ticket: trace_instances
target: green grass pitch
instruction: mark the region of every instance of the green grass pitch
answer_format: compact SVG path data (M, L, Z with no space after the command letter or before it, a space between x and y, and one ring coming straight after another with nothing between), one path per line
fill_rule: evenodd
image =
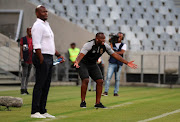
M80 108L80 87L74 86L56 86L50 88L47 104L48 113L56 116L56 119L38 119L30 118L31 105L32 99L32 89L28 89L31 95L20 95L20 90L0 91L0 96L10 96L19 97L23 98L23 106L20 108L14 108L10 107L11 111L3 110L6 108L3 106L0 107L0 122L28 122L32 121L41 122L47 121L58 122L91 122L137 122L142 120L146 120L151 118L159 116L160 117L150 121L155 122L180 122L180 88L168 89L170 88L162 88L140 87L120 87L119 92L119 97L114 97L113 92L114 88L110 87L109 93L107 97L103 96L101 97L101 101L108 109L94 109L95 100L95 96L96 92L91 91L91 92L87 91L86 100L87 108ZM168 115L162 116L166 113L172 112L177 110L179 111Z

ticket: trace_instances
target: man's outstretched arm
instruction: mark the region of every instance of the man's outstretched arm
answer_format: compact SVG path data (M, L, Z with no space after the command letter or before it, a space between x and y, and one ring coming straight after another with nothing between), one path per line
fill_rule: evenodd
M131 61L129 62L124 59L119 55L117 53L113 53L111 56L115 58L117 60L127 65L133 69L136 69L137 67L137 65L133 63L135 61Z

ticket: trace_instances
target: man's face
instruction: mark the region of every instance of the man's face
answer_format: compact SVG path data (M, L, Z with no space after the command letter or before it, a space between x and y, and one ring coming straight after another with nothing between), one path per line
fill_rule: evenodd
M104 45L105 41L105 35L104 34L100 34L99 37L96 37L97 43L99 45Z
M48 19L48 13L47 9L43 6L41 6L40 8L39 6L37 13L36 13L38 18L39 18L44 21Z
M31 28L27 28L27 34L30 38L32 36L31 33Z
M71 47L73 50L76 46L75 45L71 45Z
M118 42L121 42L123 38L124 35L121 33L118 34L119 37Z

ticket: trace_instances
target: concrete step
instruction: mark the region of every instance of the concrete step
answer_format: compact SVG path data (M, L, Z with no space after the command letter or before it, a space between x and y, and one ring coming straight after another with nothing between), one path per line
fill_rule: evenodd
M20 80L0 80L0 85L20 85L21 84Z
M0 78L0 80L16 80L16 76L10 75L2 75L1 73Z

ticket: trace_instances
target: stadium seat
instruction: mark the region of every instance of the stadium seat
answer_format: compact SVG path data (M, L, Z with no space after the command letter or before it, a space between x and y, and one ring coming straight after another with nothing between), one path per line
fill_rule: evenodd
M86 18L86 13L83 11L82 11L78 12L77 20L78 19L82 19ZM79 10L78 9L78 11L79 11Z
M112 33L116 33L120 31L118 26L114 25L113 25L109 27L109 32Z
M94 3L95 5L94 0L84 0L84 4L87 5L92 5L90 4L94 5Z
M147 34L149 34L153 33L152 28L151 26L144 26L143 28L143 32Z
M166 32L171 35L176 34L175 27L173 26L166 26Z
M128 40L132 40L130 39L136 38L135 35L135 33L133 32L129 32L131 31L121 29L121 32L124 32L126 35L126 39Z
M96 5L100 7L105 6L105 1L103 0L95 0Z
M135 25L133 26L132 27L132 32L137 33L138 32L142 32L141 29L141 27Z
M159 0L151 0L152 2L152 4L153 8L158 9L161 5L162 7L162 2Z
M107 26L110 26L114 24L114 21L110 18L106 18L105 21L105 23L103 23Z
M101 6L99 7L101 12L105 12L110 13L110 8L107 6Z
M176 20L175 15L173 14L168 13L170 14L166 14L166 20L168 21L172 21Z
M91 12L98 13L99 11L96 5L88 5L88 12L90 13Z
M98 27L98 31L101 32L107 33L107 27L103 25L99 26Z
M72 17L76 18L77 14L76 11L75 6L66 6L66 10L67 14L68 15Z
M160 25L161 26L165 27L169 25L169 22L165 19L163 19L159 21Z
M137 25L141 27L147 26L147 21L144 19L138 19L137 21Z
M153 33L149 33L148 39L151 41L155 41L158 40L157 34Z
M55 10L57 10L64 13L65 12L64 7L62 4L55 4L54 6Z
M125 24L125 19L121 18L123 19L117 19L116 22L117 27L118 26L125 25L126 23Z
M104 19L109 18L109 13L104 11L100 11L102 12L99 12L99 18ZM111 17L110 16L110 18L111 18Z
M127 0L117 0L118 5L126 7L127 6L129 6L127 2Z
M129 0L129 6L134 7L132 8L139 6L137 1L135 0Z
M163 6L160 6L159 9L159 13L165 15L169 14L168 8Z
M61 0L63 5L67 6L72 5L72 0Z
M146 51L152 51L153 49L152 41L151 41L147 39L146 39L144 40L143 41L144 50Z
M141 48L140 41L136 38L131 38L129 48L130 46L130 50L134 51L138 51L142 49Z
M144 13L144 8L140 6L136 6L135 8L135 12L140 14L141 12L141 14Z
M120 25L120 30L125 33L127 32L131 32L132 33L130 30L130 26L126 25Z
M131 19L128 19L127 21L127 25L132 26L136 25L136 24L135 20Z
M81 5L82 7L83 3L82 0L73 0L73 4L76 5ZM57 0L53 0L55 1Z
M138 1L140 2L142 7L145 8L150 7L151 3L150 5L150 0L140 0L142 1Z
M137 36L137 39L142 40L142 41L147 39L146 34L142 32L135 32Z
M95 27L96 26L103 25L103 21L100 17L99 19L95 19L94 22Z
M132 14L132 18L133 20L142 19L142 17L140 13L135 12Z
M112 7L117 6L116 0L106 0L107 2L107 6Z
M164 27L162 26L155 26L155 33L158 34L164 33Z
M114 20L120 19L120 15L116 12L115 11L111 11L110 14L110 18Z
M89 12L88 11L87 16L89 19L94 19L98 18L97 15L97 13L93 12Z

